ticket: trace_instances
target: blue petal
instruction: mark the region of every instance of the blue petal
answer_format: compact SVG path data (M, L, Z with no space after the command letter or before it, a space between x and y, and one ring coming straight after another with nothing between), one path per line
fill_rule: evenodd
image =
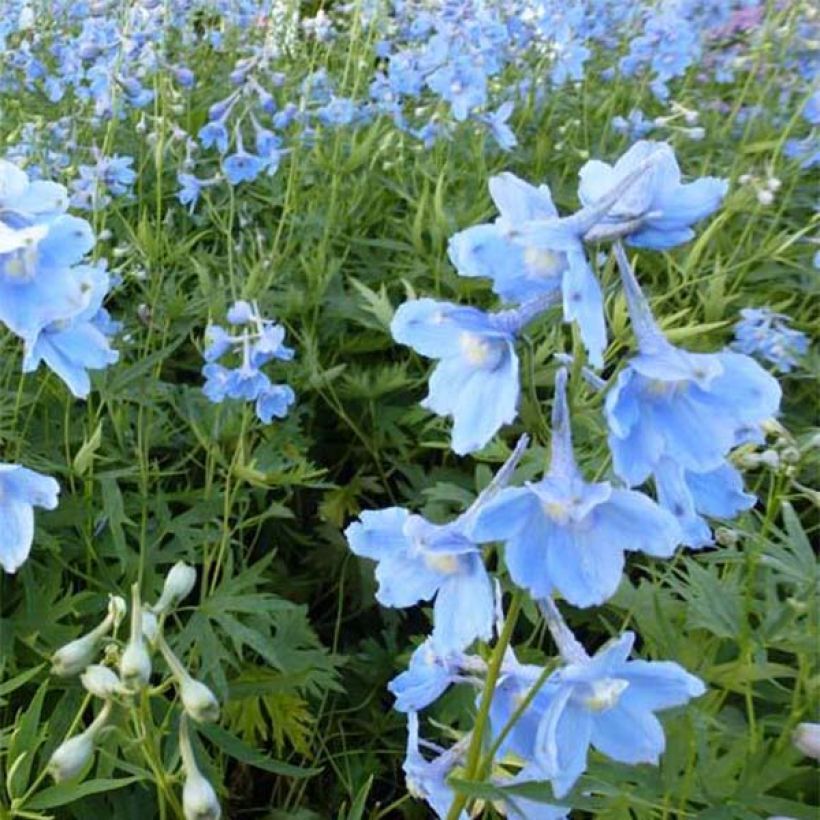
M612 759L623 763L632 764L647 763L656 764L665 746L665 739L663 729L657 718L649 711L643 709L629 707L621 700L616 706L594 716L591 736L591 740L595 748Z
M566 321L577 321L580 333L592 365L599 368L603 366L603 353L607 345L602 293L598 281L591 268L582 254L569 253L569 266L564 274L562 284L564 317Z
M625 663L617 672L617 676L628 681L630 686L621 694L620 702L634 709L648 710L652 712L686 704L691 698L700 696L706 691L703 682L697 677L686 672L679 664L668 661L649 661L638 660Z
M14 573L27 558L31 548L34 531L34 518L32 505L10 498L0 499L0 519L2 523L0 530L0 564L7 573Z
M555 797L560 798L568 792L586 768L587 754L592 731L592 721L587 710L577 707L559 693L554 698L539 727L535 753L535 759L543 768L551 780Z
M547 557L548 577L568 602L581 608L601 604L615 593L621 580L624 564L624 555L622 549L606 540L606 534L600 534L594 529L587 531L556 527L550 539ZM545 597L539 593L533 592L535 597Z
M597 532L602 539L625 550L638 551L658 557L670 557L681 540L682 535L675 517L662 508L646 495L635 491L614 489L608 502L595 509Z
M540 514L537 497L528 487L515 488L508 487L499 492L497 496L482 506L469 531L469 537L478 543L504 540L520 530L528 523L532 514Z
M472 554L459 558L459 571L446 578L439 588L434 605L434 619L433 640L445 653L464 650L477 639L488 641L492 637L495 608L494 590L480 555Z
M376 595L377 600L384 606L402 608L432 599L442 582L442 573L427 566L423 557L414 557L407 554L398 554L385 557L377 565L375 575L379 585Z
M392 555L404 554L411 546L403 530L410 514L404 508L392 507L381 510L361 512L360 521L351 523L344 532L349 546L354 554L375 560L381 560Z
M503 223L513 229L524 222L537 219L549 219L558 215L548 186L542 184L536 187L509 172L504 172L489 179L490 194L501 215Z
M551 546L559 531L539 509L531 514L517 531L507 540L505 550L506 563L512 579L520 587L529 591L534 598L544 598L552 593L554 582L549 569L548 558Z
M685 481L694 501L695 509L702 514L716 518L731 519L741 512L751 508L756 502L756 496L743 491L743 479L739 472L727 462L716 470L706 473L686 472Z
M709 527L696 511L693 497L685 480L683 468L670 459L664 458L658 462L654 475L660 504L675 516L681 529L684 544L694 549L712 544L712 535Z

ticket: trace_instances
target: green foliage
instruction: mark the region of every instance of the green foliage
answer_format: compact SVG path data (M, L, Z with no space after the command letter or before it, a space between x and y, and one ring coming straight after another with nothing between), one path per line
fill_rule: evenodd
M147 723L157 731L142 739L157 768L146 767L119 712L83 782L48 785L44 767L55 747L92 716L79 683L49 676L47 661L56 649L102 620L108 594L124 594L134 582L154 601L167 571L179 559L198 567L200 583L178 614L172 648L220 696L225 719L200 731L197 756L234 816L280 820L424 818L427 810L406 795L401 774L406 729L385 688L429 626L421 613L380 610L374 605L372 567L349 556L340 530L362 509L400 503L439 521L467 507L507 451L499 441L468 462L448 452L449 424L419 408L430 364L393 344L388 328L395 306L409 295L427 295L481 305L490 303L486 283L458 278L447 260L446 241L455 230L493 216L486 179L504 169L550 185L560 208L575 208L575 174L587 155L613 159L626 145L608 123L634 106L660 114L649 92L623 80L553 95L543 110L523 109L513 124L522 144L513 154L500 155L466 125L453 139L425 151L381 120L359 131L321 133L313 145L296 145L275 177L244 187L241 196L213 192L192 217L174 200L177 147L164 135L156 149L134 139L134 118L111 124L110 144L137 157L139 196L95 215L95 228L112 232L97 250L123 279L108 307L126 325L117 342L122 361L96 378L89 402L78 403L45 371L22 377L16 340L0 333L0 461L21 463L59 478L63 497L55 513L38 513L33 555L15 577L0 575L0 818L174 817L180 757L171 722L172 691ZM686 710L664 715L668 750L659 768L618 766L599 757L566 801L582 818L814 818L819 797L816 775L790 741L796 725L818 716L818 576L816 559L818 447L815 352L784 382L784 429L769 444L798 454L775 469L755 468L746 477L762 502L728 531L719 548L662 562L634 560L618 595L599 611L571 613L570 621L592 648L628 626L641 635L640 656L676 660L708 683L708 693ZM816 229L815 191L781 149L792 128L761 116L740 127L740 104L777 111L781 65L770 60L763 84L742 70L733 88L682 85L678 101L700 112L704 141L672 140L686 174L772 173L783 182L777 205L767 210L736 183L720 214L688 246L640 258L641 279L670 338L700 351L726 345L738 310L749 303L789 312L799 330L812 331L818 288L806 236ZM263 312L282 320L298 355L287 371L299 401L288 419L263 427L242 406L209 404L200 393L204 330L236 297L258 298ZM555 352L573 352L573 338L555 310L527 331L521 421L502 431L507 444L527 428L535 441L518 474L532 479L544 465L550 433L545 417ZM578 458L591 475L608 469L600 395L572 382ZM601 266L611 338L606 375L612 374L633 342L611 262ZM485 801L485 817L495 817L492 800L517 795L550 800L549 789L535 784L507 789L455 780L458 790ZM523 659L544 663L553 652L533 611L514 641ZM468 726L474 702L453 692L431 712L441 725ZM35 94L0 112L2 141L44 105ZM371 68L367 43L350 42L351 84L364 83ZM186 113L191 130L204 121L209 100L202 91ZM211 54L199 70L225 75ZM301 76L309 58L298 53L293 71ZM729 104L730 116L708 105L716 100ZM327 64L349 56L329 49ZM158 112L172 104L160 94Z

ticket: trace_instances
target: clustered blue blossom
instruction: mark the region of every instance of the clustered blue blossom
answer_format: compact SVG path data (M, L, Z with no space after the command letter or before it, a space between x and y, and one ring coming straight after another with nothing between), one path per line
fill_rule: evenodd
M529 442L524 435L492 481L465 512L448 523L434 523L400 506L365 512L347 527L346 538L354 554L376 561L377 599L384 606L402 608L433 601L433 630L412 654L408 667L389 684L396 709L408 715L408 747L405 771L409 792L426 801L438 817L452 817L457 798L447 778L467 761L472 732L444 751L420 740L418 715L452 686L472 686L488 709L490 741L497 747L489 779L498 786L548 780L556 801L566 796L586 769L589 747L618 762L656 764L665 747L664 730L655 713L685 704L705 691L704 683L674 662L630 659L636 636L625 632L590 656L563 620L555 598L583 609L609 601L620 585L627 552L638 551L657 559L669 559L680 545L700 547L713 543L707 518L730 519L756 502L730 458L735 447L763 441L763 424L777 414L782 393L776 380L749 356L735 350L696 354L670 344L656 323L623 246L662 251L692 239L694 225L717 210L728 188L725 181L708 177L684 183L672 149L666 144L639 140L613 165L592 159L580 170L580 211L561 218L545 185L535 187L508 173L490 179L490 193L500 215L494 222L467 228L450 239L449 256L461 276L488 278L506 306L495 313L421 297L401 304L390 326L394 339L437 361L423 406L453 419L452 449L460 455L478 450L516 416L520 389L516 340L526 325L560 301L566 321L577 322L591 363L600 368L607 343L601 289L587 258L587 244L611 240L638 349L608 384L580 365L582 377L602 392L613 476L588 482L574 459L566 368L556 370L550 463L543 478L514 487L512 478ZM504 574L539 606L561 656L555 668L521 664L507 644L492 688L484 691L490 667L472 648L504 634L501 585L486 568L486 552L493 543L502 549ZM563 818L567 808L510 797L508 816ZM423 744L437 751L429 760L419 749Z
M257 304L239 299L227 312L227 322L237 332L232 332L219 325L211 324L206 333L208 345L203 354L206 363L201 371L206 379L203 392L212 403L222 403L226 398L255 403L256 416L267 425L275 418L285 418L296 396L288 384L274 384L261 368L273 360L290 361L294 355L294 350L284 344L285 329L274 321L261 317ZM224 364L225 356L239 361L235 367L229 367Z
M766 5L759 0L704 2L700 0L629 4L598 0L517 0L501 5L475 0L438 0L433 5L410 0L342 6L299 20L299 10L268 0L186 0L170 4L147 0L131 3L121 16L106 14L106 5L88 0L56 0L48 5L53 25L38 27L28 0L7 0L0 32L4 60L0 70L0 91L37 93L53 105L70 104L95 130L133 116L138 130L165 151L174 146L179 200L194 211L202 188L222 183L234 186L275 174L286 154L298 143L310 145L327 130L360 128L384 117L405 135L427 146L450 138L463 124L488 134L489 142L506 151L516 146L515 112L523 103L543 107L561 85L583 81L599 50L623 52L618 64L602 72L606 80L617 72L649 86L659 101L669 103L673 84L685 75L731 83L739 58L754 44ZM72 203L82 208L103 208L109 197L128 195L134 174L131 157L97 155L91 164L78 156L76 117L68 116L51 123L29 122L6 155L12 160L33 160L54 173L78 174L72 181ZM374 47L373 74L355 97L323 69L291 77L289 56L303 37L325 47L362 25ZM189 134L174 118L175 110L200 84L191 66L199 48L225 56L231 91L211 105L207 121ZM810 57L795 56L798 80L787 92L790 100L801 100L813 132L802 140L790 139L783 150L808 167L817 160L816 94L805 101L806 85L812 81ZM654 122L637 112L612 124L636 139L647 135ZM152 111L157 81L171 86L175 105L158 120ZM677 132L699 139L701 128L676 128Z
M577 323L592 366L602 368L607 341L602 291L587 257L585 242L618 237L637 247L668 249L693 237L691 225L713 213L726 193L727 182L709 177L683 184L673 151L667 144L639 140L613 166L591 159L580 170L579 197L585 207L570 217L560 218L545 184L537 188L507 172L490 180L490 193L501 214L495 222L466 229L450 238L449 255L460 276L491 278L494 292L517 307L495 313L424 299L407 302L398 308L391 327L394 339L439 362L431 377L425 407L454 420L452 445L455 452L462 455L483 448L502 426L516 418L520 388L515 341L527 324L560 300L565 321Z
M85 259L96 243L91 227L85 220L68 215L69 196L66 188L53 182L29 179L26 173L8 161L0 160L0 323L22 339L24 346L23 371L32 372L43 362L62 379L76 397L85 398L90 390L89 370L101 370L117 361L118 353L110 347L110 337L118 328L102 305L111 285L104 262L90 263Z
M741 319L735 324L732 348L744 354L756 356L773 365L776 371L787 374L800 365L800 359L807 353L809 345L807 336L801 332L789 327L789 316L765 308L745 308L740 311Z

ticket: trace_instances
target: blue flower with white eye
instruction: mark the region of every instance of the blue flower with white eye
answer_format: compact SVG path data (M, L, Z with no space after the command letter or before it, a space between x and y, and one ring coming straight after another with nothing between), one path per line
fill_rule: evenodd
M388 685L388 689L397 698L393 708L401 712L412 712L419 711L437 700L450 685L461 678L461 653L444 653L436 645L435 640L431 637L419 646L412 655L407 670L396 677Z
M631 490L614 488L607 482L586 483L580 473L573 457L569 414L566 401L566 370L562 368L556 378L551 465L544 479L520 488L507 488L481 508L468 535L477 542L504 541L507 566L513 581L537 598L546 598L556 589L574 606L585 607L601 604L615 593L622 576L625 551L640 551L657 557L670 557L682 536L676 520L647 496Z
M686 543L695 546L704 544L705 524L693 521L694 511L706 513L707 504L725 517L748 506L749 497L744 494L737 473L725 462L729 450L742 443L763 440L759 425L777 413L782 392L776 380L750 357L727 350L714 354L691 353L671 345L659 330L622 249L616 249L639 352L620 373L606 400L605 411L610 432L608 437L615 472L630 486L638 485L654 474L662 504L677 516L686 534Z
M528 437L523 435L510 456L469 508L448 525L436 525L399 507L361 513L360 520L350 524L345 531L350 549L357 555L377 561L376 576L379 585L376 597L382 605L402 608L435 598L433 630L430 645L439 654L459 653L477 639L489 640L492 634L495 604L493 588L483 563L480 548L466 535L479 511L494 498L509 481L528 444Z
M16 464L0 464L0 554L0 565L8 573L14 573L28 557L32 545L34 530L34 517L33 506L51 510L58 505L59 484L53 479Z
M551 219L558 216L547 185L533 186L511 173L506 172L490 178L489 185L490 195L499 211L499 216L494 223L473 226L457 233L450 238L448 249L449 256L459 275L467 277L486 277L492 279L492 290L508 302L519 303L560 289L562 278L568 267L567 254L525 245L518 237L517 232L522 224L539 219Z
M433 641L443 651L462 650L477 638L488 640L492 636L494 605L493 588L478 547L460 532L460 527L451 525L437 526L401 508L393 507L382 510L362 512L360 520L350 524L345 532L351 551L357 555L377 561L376 576L379 586L375 597L384 606L403 608L435 598Z
M579 197L586 207L599 200L639 165L652 155L657 157L649 170L640 177L608 212L605 221L611 223L624 223L635 222L635 228L627 234L626 241L633 246L660 250L670 248L687 241L695 235L690 225L712 214L720 205L728 189L727 180L705 177L688 184L681 183L681 174L672 148L665 143L638 141L612 166L598 160L589 160L580 171Z
M647 763L656 765L665 747L664 730L654 712L682 705L706 692L702 681L674 662L628 661L635 637L633 633L627 632L615 641L604 647L590 659L570 664L559 669L549 678L552 689L549 706L542 715L534 741L533 757L552 784L555 795L560 798L568 792L585 769L589 744L615 761L632 765Z
M808 339L806 335L789 327L789 317L766 308L745 308L740 311L741 317L734 329L735 338L731 346L735 350L744 354L757 356L770 363L780 372L787 373L799 365L799 359L808 351Z
M519 396L519 364L514 345L515 334L492 316L474 308L457 306L424 298L404 303L398 309L391 324L392 335L396 341L408 345L422 355L440 360L429 379L429 392L421 405L439 415L453 417L452 449L461 455L480 449L488 443L502 425L513 422L516 416Z
M654 712L682 705L705 692L703 683L674 662L628 661L635 635L629 631L603 648L592 658L584 656L559 668L549 676L506 738L500 751L513 752L528 762L517 780L550 780L556 797L566 795L586 768L589 745L614 760L629 764L647 763L656 764L665 747L664 731ZM491 705L491 729L497 736L541 674L541 669L515 663L504 670Z

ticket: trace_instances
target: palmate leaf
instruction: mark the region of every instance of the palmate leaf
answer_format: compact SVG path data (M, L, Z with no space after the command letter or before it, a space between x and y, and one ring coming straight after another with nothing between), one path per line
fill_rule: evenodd
M183 656L192 648L196 649L200 665L200 676L214 681L221 695L226 695L230 687L231 671L242 669L249 662L262 663L284 674L296 676L300 681L298 688L307 694L316 695L337 685L336 672L337 662L322 646L308 620L306 608L263 590L263 575L272 560L272 554L238 575L221 583L212 595L205 597L174 643L175 650Z

